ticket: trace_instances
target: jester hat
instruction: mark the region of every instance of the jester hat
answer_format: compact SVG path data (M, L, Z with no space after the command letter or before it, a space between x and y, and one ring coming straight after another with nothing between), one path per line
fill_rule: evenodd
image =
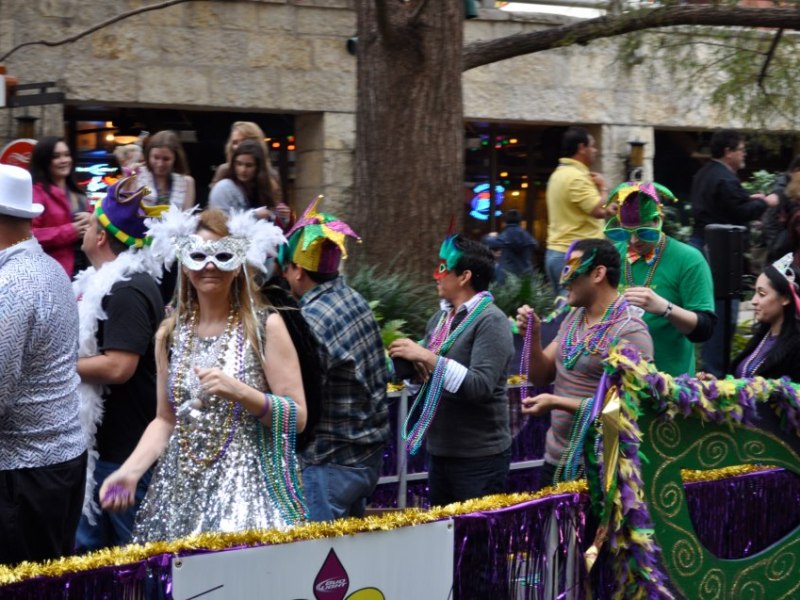
M340 260L348 258L345 243L346 237L351 237L360 242L360 237L344 222L334 215L318 212L317 207L324 197L320 195L308 206L302 216L286 234L288 242L280 248L278 258L280 264L284 269L290 261L307 271L325 274L338 272Z
M150 195L150 190L146 186L136 187L136 176L134 175L117 181L108 188L106 196L96 204L94 213L100 225L118 240L129 247L141 248L150 244L150 238L146 237L147 228L144 219L159 216L170 206L166 205L147 205L142 202L145 196Z
M631 182L619 184L609 195L606 206L616 202L619 206L617 216L621 225L627 228L640 227L662 217L664 201L676 202L677 200L670 190L660 184L653 182Z

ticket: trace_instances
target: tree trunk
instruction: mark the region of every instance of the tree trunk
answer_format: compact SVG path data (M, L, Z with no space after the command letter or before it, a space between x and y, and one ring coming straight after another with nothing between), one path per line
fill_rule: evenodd
M408 2L393 0L357 0L358 36L358 92L355 196L351 223L364 242L352 250L355 261L429 278L436 266L438 251L452 216L460 223L463 210L463 115L461 81L463 34L463 0L415 0Z

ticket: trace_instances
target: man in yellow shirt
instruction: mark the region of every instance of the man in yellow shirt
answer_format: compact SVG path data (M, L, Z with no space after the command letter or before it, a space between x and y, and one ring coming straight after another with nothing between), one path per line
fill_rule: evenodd
M603 238L604 219L616 213L616 205L604 206L608 192L607 180L599 173L589 171L598 154L593 136L586 129L579 127L570 127L562 137L562 157L548 182L546 198L548 214L547 248L545 260L546 272L555 292L559 292L559 282L566 252L572 242L578 239Z

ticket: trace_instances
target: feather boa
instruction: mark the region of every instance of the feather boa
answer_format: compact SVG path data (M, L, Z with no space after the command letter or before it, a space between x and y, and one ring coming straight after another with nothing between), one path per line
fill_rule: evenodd
M99 270L91 267L79 273L73 282L73 291L78 302L79 324L79 358L96 356L98 352L96 335L100 321L108 318L102 307L102 300L117 282L129 280L131 275L145 271L157 279L160 279L160 269L148 250L129 250L119 255L115 260L105 263ZM95 524L95 515L99 514L99 508L94 495L95 482L94 477L94 469L98 454L95 445L96 431L102 420L104 410L102 397L104 386L81 382L78 389L80 398L80 420L88 450L88 460L83 512L91 524Z

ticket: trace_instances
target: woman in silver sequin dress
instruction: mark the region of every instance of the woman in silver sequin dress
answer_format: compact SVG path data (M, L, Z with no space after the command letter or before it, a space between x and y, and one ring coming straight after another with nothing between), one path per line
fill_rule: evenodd
M180 308L164 321L157 335L158 412L129 459L101 486L100 495L104 508L123 508L130 503L137 480L158 460L150 487L137 517L133 540L140 542L172 539L202 532L223 532L286 527L303 518L304 506L297 478L294 457L294 434L303 429L307 414L298 357L282 318L275 311L249 304L259 297L248 289L253 277L244 275L247 238L230 236L226 214L213 210L200 214L196 235L185 236L178 253L181 264ZM255 349L262 345L264 349L263 360Z

